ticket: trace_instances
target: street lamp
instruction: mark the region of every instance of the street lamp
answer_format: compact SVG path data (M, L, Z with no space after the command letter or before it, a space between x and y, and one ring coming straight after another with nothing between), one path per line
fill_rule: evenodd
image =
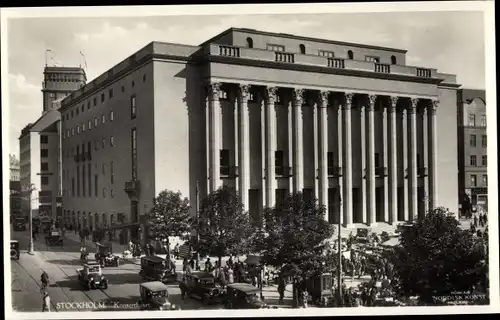
M29 184L31 185L27 185L23 186L23 192L27 194L29 209L29 243L28 254L33 255L34 250L33 233L33 221L32 210L32 206L31 202L32 200L31 195L32 197L32 192L36 190L36 188L34 184Z

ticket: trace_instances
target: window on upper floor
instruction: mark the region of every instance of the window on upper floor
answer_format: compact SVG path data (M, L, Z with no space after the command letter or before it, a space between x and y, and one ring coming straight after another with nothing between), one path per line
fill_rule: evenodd
M285 166L284 159L284 152L281 150L276 150L275 153L275 174L281 176L285 174L285 173L284 164Z
M71 117L73 120L74 116L74 110L71 110Z
M90 119L88 122L88 129L91 130L92 128L92 122Z
M146 74L143 74L143 82L146 82Z
M229 175L230 171L230 151L227 149L221 149L220 152L220 174L223 175Z
M470 135L470 146L472 147L476 147L476 135Z
M353 60L354 59L354 55L352 50L348 50L348 59Z
M136 96L134 95L132 96L131 97L131 103L130 101L131 105L130 105L131 107L131 119L135 119L136 117Z
M299 48L301 54L306 54L306 48L304 44L301 44L300 43Z
M469 114L469 117L468 126L474 126L476 125L476 121L475 114Z
M78 135L80 132L80 127L81 126L77 125L77 130L76 131Z
M375 56L365 56L365 61L369 62L378 63L380 62L380 58Z
M93 105L96 106L97 106L97 99L95 96L93 100Z
M106 139L104 138L102 138L102 149L106 148L105 147Z
M334 153L332 152L327 152L327 172L328 176L332 176L333 175L334 167Z
M135 88L135 82L133 79L131 84L133 88L134 86Z
M228 92L226 90L222 89L220 90L219 91L219 99L222 100L227 100L228 98Z
M486 115L481 115L481 125L482 127L486 127L487 125Z
M113 98L113 89L111 89L113 88L109 89L108 94L109 94L109 98Z
M283 45L267 44L266 49L272 51L283 52L285 51L285 47Z
M483 180L483 186L488 186L488 176L486 175L484 175L482 176Z
M102 115L102 121L100 121L104 124L106 122L106 118L105 115Z
M483 148L487 148L487 137L486 135L482 135L482 146Z
M87 110L90 110L91 104L89 100L87 103Z
M114 136L111 136L110 139L110 146L113 147L114 145Z
M487 166L487 155L483 155L482 158L482 166Z
M471 180L470 181L471 187L476 187L477 185L477 175L473 174L470 176Z
M82 125L82 132L85 132L86 128L86 124L84 122Z
M247 48L253 48L253 39L249 37L247 37L246 40L246 44Z
M397 60L395 56L393 54L391 57L391 64L396 65L397 64Z
M470 158L470 166L477 166L477 162L476 155L471 155Z
M105 95L103 92L101 95L101 102L104 102L105 100Z
M98 119L96 116L94 119L94 127L97 127L98 125Z
M375 168L379 168L380 164L380 155L379 153L375 153L374 160L375 164Z
M114 113L111 109L109 116L109 118L111 122L114 121Z
M319 56L323 56L329 58L333 58L335 57L335 53L333 51L319 50L318 53Z
M48 163L46 162L42 162L41 165L41 171L48 171L49 169Z
M40 143L43 144L48 144L48 136L46 135L41 135L40 138Z
M41 179L41 184L44 185L49 185L49 177L47 176L42 176Z
M41 149L40 157L41 156L43 158L47 158L48 156L48 149Z

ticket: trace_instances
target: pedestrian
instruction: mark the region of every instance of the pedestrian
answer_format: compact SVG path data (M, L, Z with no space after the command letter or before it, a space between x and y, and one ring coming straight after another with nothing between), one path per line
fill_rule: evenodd
M227 283L226 280L226 275L224 271L220 268L219 269L219 279L221 286L224 289L225 288Z
M482 227L483 227L483 216L482 211L479 215L479 220L478 218L479 226Z
M487 224L487 214L485 211L483 219L485 227Z
M283 302L286 285L286 283L283 275L281 274L280 273L278 280L278 287L279 299L279 303L282 304Z
M232 257L232 255L231 255L226 263L227 266L228 264L228 267L232 269L234 267L234 263Z
M206 262L205 263L205 272L211 273L209 272L211 272L213 267L212 266L212 262L211 264L210 258L207 258Z
M240 273L240 266L241 268L239 261L238 261L234 264L233 268L235 279L235 280L237 283L241 282L240 279L239 275Z
M50 312L50 297L47 291L44 291L42 299L42 312Z
M179 245L177 242L174 248L174 255L175 259L178 259L179 255Z
M230 284L234 283L234 272L232 268L229 268L228 271L228 283Z
M474 227L477 228L478 223L478 219L477 214L474 214Z
M187 258L184 258L183 261L183 272L186 272L187 270L187 266L188 268L189 263Z
M190 262L189 260L189 265L193 271L195 268L195 262L194 258L191 258ZM199 270L199 265L198 268Z

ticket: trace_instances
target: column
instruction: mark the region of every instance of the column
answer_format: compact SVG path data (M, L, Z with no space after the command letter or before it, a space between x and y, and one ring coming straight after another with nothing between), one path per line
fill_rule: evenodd
M288 138L288 166L293 169L293 163L294 154L293 143L294 139L293 132L294 132L293 127L293 103L288 99L286 103L287 108L288 124L287 128ZM289 181L289 188L288 192L291 193L293 189L293 184L294 178L293 174L290 174ZM285 172L288 174L289 172L290 171Z
M428 110L429 136L429 186L430 210L436 209L438 205L437 186L437 152L437 130L436 113L439 102L438 100L433 100L431 104L429 105Z
M389 194L388 177L388 173L386 176L386 169L388 169L388 118L387 120L388 115L387 108L383 105L386 103L381 102L382 111L383 133L383 169L382 173L383 175L384 207L384 222L390 222L389 215Z
M397 96L390 97L389 114L389 125L390 137L388 149L389 157L388 169L389 181L389 200L388 204L389 206L390 224L396 224L398 217L398 197L397 188L398 184L397 173L397 141L396 110L398 98Z
M342 173L342 174L338 176L338 195L339 199L335 199L336 202L340 199L339 205L338 218L342 224L343 222L343 216L342 214L344 205L342 200L343 194L343 180L344 180L343 176L345 169L343 166L343 123L342 118L343 120L343 114L341 106L337 100L335 100L335 104L337 109L337 130L338 134L337 145L337 151L336 149L338 165Z
M216 190L221 186L220 171L220 143L221 125L220 121L221 115L221 110L220 106L219 95L221 84L219 83L213 83L208 86L209 100L209 181L209 192L212 192Z
M323 91L319 93L318 110L318 179L318 193L319 205L325 207L325 219L327 222L329 218L328 205L328 173L327 155L328 147L327 114L327 110L329 95L329 91Z
M261 189L262 199L262 206L266 208L267 202L267 198L266 193L267 195L266 182L267 177L266 160L266 151L267 147L266 138L266 109L264 105L264 100L259 95L258 99L258 103L260 108L261 116L261 161L262 167L261 165L262 179Z
M403 141L402 145L403 151L403 160L404 188L403 192L404 204L404 220L408 222L409 216L409 202L408 204L409 197L409 193L408 184L409 178L408 155L408 112L406 108L402 112L402 119Z
M303 192L303 133L302 110L303 99L304 89L294 89L294 95L293 132L293 150L294 154L293 161L293 168L294 177L293 192Z
M367 203L368 219L370 226L374 226L376 223L376 203L375 192L376 188L375 181L375 135L374 112L375 104L377 97L376 95L369 95L368 116L368 121L367 129L368 133L367 138L368 138L367 149L368 156L367 171L367 179L368 199Z
M310 105L313 109L313 143L314 165L314 195L315 199L319 199L319 158L318 135L318 121L319 107L320 109L319 103L312 101Z
M418 188L417 179L417 143L416 120L416 110L418 102L418 99L414 98L416 99L411 99L411 103L409 107L409 125L410 129L409 134L410 137L409 146L410 157L409 162L409 188L410 194L409 198L410 204L410 218L411 220L415 219L418 215L418 202L417 192Z
M239 122L238 139L239 149L238 153L239 185L239 191L242 203L245 211L249 211L249 201L248 197L250 182L250 151L249 138L250 140L249 131L249 115L248 102L250 86L246 85L240 85L238 92L238 104Z
M423 108L421 114L423 126L423 131L422 129L423 137L423 155L421 163L418 164L418 167L429 168L429 163L428 159L429 155L429 141L428 143L429 136L428 131L429 133L429 126L427 114L428 113L426 108ZM429 192L429 182L428 175L423 175L424 185L424 216L426 215L429 209L429 201L430 197ZM424 172L421 173L424 174Z
M368 224L369 220L367 214L367 190L366 186L367 174L367 164L366 141L366 109L364 104L360 104L360 117L361 117L360 121L361 139L361 168L362 172L361 187L361 197L362 219L362 223Z
M351 114L352 99L354 94L349 92L345 94L345 99L343 107L343 125L344 129L343 140L343 160L345 171L344 169L343 194L343 223L346 227L352 225L353 218L352 189L352 149Z
M266 170L266 204L269 208L275 205L275 192L276 188L275 165L275 154L277 142L276 139L276 115L275 104L277 88L273 87L267 87L265 92L266 96L266 155L265 153L266 162L265 166Z

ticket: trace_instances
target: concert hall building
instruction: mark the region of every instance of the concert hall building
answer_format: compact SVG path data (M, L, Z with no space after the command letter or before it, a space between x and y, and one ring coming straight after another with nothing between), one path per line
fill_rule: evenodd
M430 67L406 65L406 50L242 29L231 28L198 46L153 42L118 64L62 101L61 114L63 138L63 206L66 219L77 224L121 231L124 240L140 237L143 214L151 208L153 198L163 189L177 190L190 199L195 213L197 190L200 198L224 185L236 188L251 216L257 218L264 206L273 206L293 191L301 191L308 197L316 197L327 210L324 218L335 224L340 218L345 226L392 224L414 218L437 206L444 206L456 213L458 209L457 120L457 84L455 75L441 73Z

